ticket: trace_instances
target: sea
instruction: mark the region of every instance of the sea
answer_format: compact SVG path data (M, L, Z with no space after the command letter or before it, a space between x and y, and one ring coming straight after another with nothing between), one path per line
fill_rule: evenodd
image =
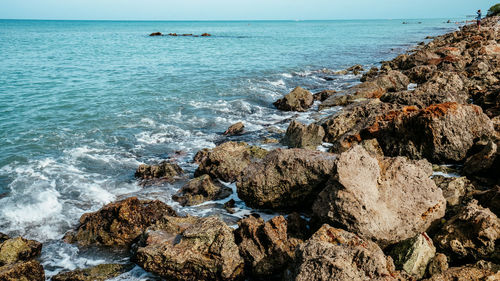
M418 19L411 20L280 21L68 21L0 20L0 232L43 242L41 261L48 279L59 272L106 263L128 263L129 259L126 250L91 248L80 249L60 240L67 231L76 227L82 214L95 211L110 202L133 196L145 199L159 199L174 207L180 213L200 216L217 215L233 226L239 218L252 212L260 213L265 219L276 214L268 211L249 209L234 193L230 198L187 208L180 206L170 198L188 179L175 182L143 187L134 178L135 169L142 163L153 164L167 159L178 163L191 178L196 166L191 160L201 148L211 148L227 140L244 141L271 149L281 145L261 141L280 137L292 118L296 118L305 123L312 123L340 108L318 112L314 109L306 113L280 112L271 104L299 85L315 93L327 89L340 91L359 82L360 75L334 73L355 64L361 64L366 70L413 48L429 36L440 35L457 29L458 25L446 23L447 19ZM130 271L111 280L154 280L158 279L137 266ZM222 135L229 125L241 121L245 124L246 134L228 139ZM149 37L152 32L187 34L211 33L210 37L176 36ZM221 206L229 199L236 200L236 214L229 214Z

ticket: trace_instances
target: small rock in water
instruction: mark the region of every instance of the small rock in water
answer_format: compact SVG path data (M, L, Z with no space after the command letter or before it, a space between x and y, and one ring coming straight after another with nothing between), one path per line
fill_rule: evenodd
M274 103L275 107L283 111L293 111L304 112L312 106L314 101L313 94L308 91L300 87L296 87L295 89L285 96Z
M162 36L164 35L160 32L155 32L153 33L152 33L148 36Z
M236 203L234 199L231 199L225 203L224 204L224 208L228 213L233 214L235 213L234 209L235 207L235 203Z
M177 194L172 197L172 199L178 202L183 206L191 206L200 204L207 201L218 200L224 199L232 194L232 189L212 180L209 175L202 175L202 176L195 178L191 180L185 185L181 188Z
M149 184L153 183L157 181L163 181L172 182L177 178L184 173L184 172L180 166L174 163L169 163L165 161L157 165L149 165L143 164L138 167L135 173L135 177L143 180L143 185Z
M208 33L204 33L200 35L203 37L207 37L212 36L212 35Z
M223 134L227 136L230 136L241 135L244 131L245 126L244 126L243 122L239 122L230 126Z

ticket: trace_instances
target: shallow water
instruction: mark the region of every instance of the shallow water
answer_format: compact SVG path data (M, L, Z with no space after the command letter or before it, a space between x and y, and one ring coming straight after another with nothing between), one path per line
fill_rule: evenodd
M243 121L251 133L241 138L251 142L274 134L272 128L287 129L286 119L295 115L274 110L272 102L299 85L316 92L325 89L339 90L358 82L359 77L331 75L321 69L339 70L358 63L369 67L392 58L430 35L442 34L456 28L439 20L416 20L404 25L400 20L363 21L193 22L33 21L0 20L0 231L13 235L21 235L44 242L42 261L49 277L62 270L86 267L104 262L125 262L126 254L92 249L80 250L59 240L65 232L75 226L83 213L99 209L103 204L129 196L160 199L180 209L170 198L183 182L145 188L138 186L132 175L139 163L151 163L173 156L191 174L196 167L189 162L200 148L212 147L223 138L219 134L234 122ZM179 210L196 215L218 214L231 223L250 211L234 194L239 211L231 216L219 208L228 199ZM210 32L212 37L150 37L146 35L154 31L198 34ZM115 280L144 280L150 277L137 268ZM300 115L299 120L307 123L322 116L313 112Z

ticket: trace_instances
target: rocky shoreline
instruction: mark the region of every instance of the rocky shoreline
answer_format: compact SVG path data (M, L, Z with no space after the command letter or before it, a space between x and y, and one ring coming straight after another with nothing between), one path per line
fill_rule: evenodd
M361 83L342 92L326 91L315 94L299 87L273 104L280 110L302 112L309 111L315 101L320 102L319 109L342 106L338 112L307 125L293 119L280 142L289 148L271 150L241 142L227 141L214 148L199 150L192 162L198 164L194 177L172 198L183 206L193 206L207 201L227 198L233 191L219 181L235 183L238 196L249 207L276 211L283 214L266 221L255 214L241 219L234 230L218 217L181 216L165 203L157 200L143 200L133 197L108 204L95 213L83 214L76 229L65 234L64 241L83 247L129 248L131 262L125 265L108 264L56 274L51 280L106 280L127 271L133 263L167 280L500 280L500 268L500 149L500 17L489 17L479 32L475 26L464 26L461 30L440 36L410 52L363 73ZM0 280L46 280L43 268L36 259L43 245L35 241L0 235ZM188 176L175 162L167 161L156 165L141 165L134 174L141 185L173 182ZM226 137L245 134L244 124L238 122L224 133ZM450 169L450 163L462 177L448 177L436 174ZM235 202L228 199L224 207L230 213ZM330 143L328 152L316 150L324 143ZM361 66L354 66L345 72L362 72Z

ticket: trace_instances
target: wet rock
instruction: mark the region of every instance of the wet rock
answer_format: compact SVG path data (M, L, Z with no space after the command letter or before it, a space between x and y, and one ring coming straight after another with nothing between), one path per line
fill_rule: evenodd
M376 244L369 240L365 240L356 235L343 230L334 228L324 224L314 235L297 249L295 263L290 267L288 275L285 280L308 281L325 280L397 280L397 273L390 258L386 257L382 251Z
M205 148L198 151L193 158L193 163L198 164L198 165L202 162L207 158L211 150L207 148Z
M207 37L212 36L212 35L208 33L204 33L200 35L203 37Z
M311 107L314 101L313 95L308 91L300 87L296 87L293 91L288 94L274 103L273 103L279 110L288 111L296 111L303 112L307 111L307 109Z
M437 253L434 257L430 262L428 266L428 274L431 276L444 273L449 267L448 262L447 256L441 253Z
M230 199L230 200L224 203L224 208L228 213L233 214L235 213L234 209L235 207L235 203L236 203L234 199Z
M436 250L431 240L425 232L399 243L389 252L393 260L397 270L403 270L418 279L422 278L426 272L427 266L434 257L436 253Z
M229 136L241 135L244 131L244 127L245 127L243 123L241 121L230 126L224 133L224 135Z
M261 218L251 216L238 221L238 227L235 231L235 238L240 250L241 255L245 261L247 270L254 278L264 278L268 280L271 276L278 278L285 268L293 259L296 246L301 242L300 240L289 238L287 232L287 222L284 217L278 216L266 222Z
M322 102L332 96L336 94L338 92L334 90L325 90L314 94L313 97L314 101L318 101Z
M183 171L177 164L165 162L163 162L158 165L151 165L141 164L138 168L135 173L135 177L145 181L145 182L156 181L156 180L161 181L166 181L170 182L173 181L183 173Z
M219 179L225 182L234 182L244 169L253 162L263 158L267 155L267 150L254 146L250 146L245 143L227 142L218 146L211 150L202 157L200 157L200 164L194 175L197 177L206 174L210 175L213 179Z
M191 206L200 204L207 201L224 199L232 194L232 189L223 185L218 182L213 182L209 175L202 175L202 176L195 178L191 180L185 185L181 188L177 194L172 197L172 199L178 202L183 206Z
M442 189L444 198L445 197L448 206L454 206L458 205L461 201L466 192L473 189L473 185L466 177L452 178L441 176L434 176L433 179L437 186Z
M372 79L378 75L379 73L379 69L376 67L372 67L369 71L364 74L363 75L360 79L361 82L366 82L368 80Z
M411 238L424 231L436 220L444 216L446 202L441 191L430 178L432 174L432 166L425 160L414 161L403 157L377 159L360 146L354 146L353 148L341 154L337 164L337 172L334 178L319 195L313 206L313 212L321 221L343 226L349 231L376 242L383 247Z
M331 176L335 166L336 157L332 154L316 151L301 149L278 149L270 152L262 161L248 166L242 174L236 185L239 197L249 206L260 208L280 209L301 208L307 208L314 198Z
M496 242L500 237L500 219L488 209L479 206L474 199L469 204L462 209L458 214L450 219L440 230L434 238L434 242L444 253L448 254L454 259L463 260L472 258L476 260L483 259L488 259L496 262L500 261L498 247L500 246Z
M200 218L186 217L188 218L164 217L161 222L147 230L144 235L141 246L137 251L134 258L135 262L146 270L169 280L235 280L241 277L244 265L235 242L232 230L222 221L216 217Z
M500 280L500 268L496 265L482 261L480 261L473 265L467 265L459 267L453 267L446 270L444 272L433 275L431 278L424 280L431 281L454 281L458 280L477 281L487 281Z
M42 244L36 241L32 240L28 240L21 237L17 237L15 238L9 239L0 244L0 265L10 264L15 263L19 261L26 261L35 258L41 254Z
M322 144L325 133L323 127L313 123L307 126L299 122L294 120L290 124L282 141L282 144L291 148L301 148L316 149L316 147Z
M34 260L31 260L23 262L19 262L3 266L0 267L0 280L5 281L45 281L45 274L44 270L42 266L38 261Z
M120 275L130 270L131 266L130 265L116 264L103 264L84 269L79 269L67 272L63 272L56 275L51 278L51 281L104 281Z
M96 212L83 214L80 220L80 224L75 231L70 231L65 235L64 240L69 243L76 243L80 246L98 245L109 246L128 246L149 226L153 224L164 215L167 214L172 216L176 215L175 211L169 206L162 202L157 200L140 200L136 197L131 197L120 201L108 204Z
M153 33L152 33L148 36L162 36L164 35L160 32L155 32Z

